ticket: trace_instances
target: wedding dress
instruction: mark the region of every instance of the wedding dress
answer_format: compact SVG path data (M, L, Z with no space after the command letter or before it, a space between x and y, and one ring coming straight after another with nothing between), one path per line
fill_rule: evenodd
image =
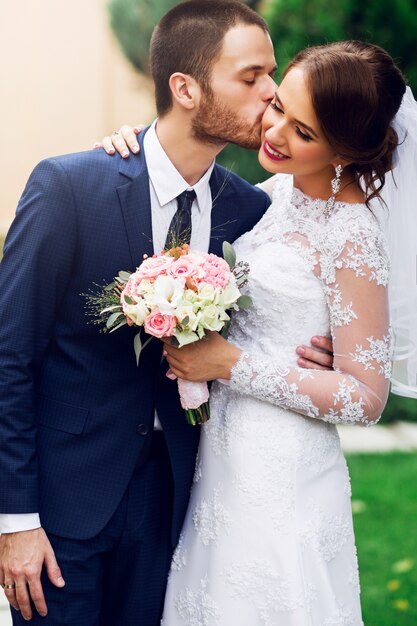
M232 371L230 385L214 382L211 393L211 418L203 428L190 503L180 540L172 561L162 626L362 626L358 569L351 513L349 477L335 423L356 423L367 426L377 420L387 397L390 372L391 343L387 305L388 256L379 218L364 205L337 202L330 217L324 217L324 201L312 199L293 187L292 176L277 175L270 208L255 228L235 242L236 257L250 264L250 276L246 290L253 300L253 307L234 315L228 339L244 351ZM313 335L331 335L334 341L335 371L304 370L296 366L295 346L308 343Z

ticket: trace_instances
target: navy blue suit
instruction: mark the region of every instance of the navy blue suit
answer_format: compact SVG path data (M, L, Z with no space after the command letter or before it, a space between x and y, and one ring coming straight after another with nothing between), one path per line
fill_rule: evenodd
M154 339L143 351L137 368L133 348L134 329L125 327L112 334L101 334L97 326L88 322L83 295L97 283L109 283L120 270L135 270L145 254L153 255L149 182L144 151L126 160L108 156L101 150L46 159L35 168L20 200L15 219L6 240L0 271L0 513L40 512L42 524L48 535L91 546L120 511L134 475L150 453L155 407L162 425L172 472L172 507L167 512L170 538L166 561L160 568L159 578L165 581L172 547L176 544L187 505L200 429L188 426L178 399L176 383L165 377L166 365L161 364L162 343ZM210 182L213 201L210 252L221 254L223 240L233 241L260 219L270 202L265 194L216 164ZM134 617L123 620L123 626L152 626L153 622ZM106 622L85 619L86 625ZM41 623L59 624L51 617Z

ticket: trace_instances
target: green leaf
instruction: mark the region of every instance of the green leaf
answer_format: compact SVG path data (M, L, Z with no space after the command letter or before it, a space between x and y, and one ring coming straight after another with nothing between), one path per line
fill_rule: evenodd
M140 332L135 336L134 341L134 347L136 358L136 362L138 366L142 347L141 335Z
M128 296L125 293L124 298L126 303L130 305L133 305L134 303L132 299Z
M124 271L120 271L118 275L118 276L123 282L127 282L129 280L131 273Z
M111 314L106 323L106 327L109 329L110 328L114 325L117 320L122 314L121 312L118 312Z
M116 283L114 280L113 282L104 287L104 291L111 291L116 287Z
M145 342L142 347L142 350L149 344L151 340L155 338L152 336L150 336Z
M226 338L227 336L230 325L230 320L226 321L220 333L222 337Z
M189 321L189 316L185 316L181 322L181 325L185 326L188 325Z
M226 242L223 242L223 255L225 260L228 264L230 268L232 270L236 263L236 255L232 245L228 242L224 241Z
M246 309L252 306L252 300L250 296L243 295L238 298L238 299L236 303L240 309Z
M121 310L121 306L118 304L106 308L101 311L100 310L100 315L102 315L111 311L113 311L116 309L122 312Z
M110 332L111 333L124 326L128 324L127 323L126 317L121 323L111 329Z

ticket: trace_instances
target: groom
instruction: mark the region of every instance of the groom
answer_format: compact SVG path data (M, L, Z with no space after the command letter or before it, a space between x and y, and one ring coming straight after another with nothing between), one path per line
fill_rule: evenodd
M261 117L274 93L275 60L265 21L243 4L232 0L191 0L172 9L157 26L151 44L151 59L159 118L140 138L141 153L127 161L112 159L97 151L46 159L35 168L23 193L5 245L0 272L0 566L0 582L12 607L13 624L34 623L55 626L157 626L161 616L166 580L173 548L178 540L192 481L199 430L187 425L174 382L166 378L166 363L161 363L162 343L155 340L144 350L137 368L133 347L134 330L126 327L114 334L104 336L87 318L82 295L99 282L109 283L119 270L133 270L147 254L160 253L177 208L177 197L193 189L191 246L220 254L223 240L232 241L255 225L270 204L266 195L214 163L214 158L229 141L253 149L259 142Z

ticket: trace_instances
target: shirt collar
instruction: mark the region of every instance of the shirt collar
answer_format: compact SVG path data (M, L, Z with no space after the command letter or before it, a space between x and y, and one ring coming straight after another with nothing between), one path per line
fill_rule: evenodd
M150 180L161 207L169 203L182 193L188 189L194 189L196 195L198 208L201 212L208 204L211 210L211 195L209 182L215 163L214 159L208 169L196 184L191 188L172 163L160 143L156 133L156 126L157 120L155 120L148 130L144 138L144 147L148 171Z

